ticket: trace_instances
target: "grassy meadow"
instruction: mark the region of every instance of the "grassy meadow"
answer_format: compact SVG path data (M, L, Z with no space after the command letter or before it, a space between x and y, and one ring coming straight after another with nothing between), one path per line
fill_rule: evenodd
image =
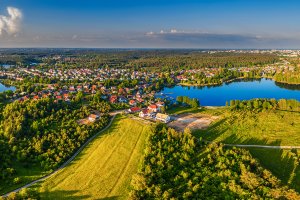
M206 109L198 112L221 116L219 120L210 125L210 127L206 130L200 130L193 132L197 137L201 137L206 140L213 141L236 144L251 144L272 145L277 146L282 145L291 146L300 146L300 112L278 111L268 111L256 113L252 113L248 111L231 111L226 108L219 108L217 109ZM249 150L253 157L257 158L262 165L269 170L285 184L295 189L300 193L300 171L299 158L295 157L291 150L270 149L252 148L246 148ZM300 154L300 150L297 150L299 156Z
M35 186L40 193L42 199L100 199L104 198L111 199L125 199L128 197L131 178L133 174L137 173L142 156L146 139L150 131L150 127L141 123L125 117L123 116L117 116L111 127L92 142L76 157L76 159L60 172L52 176L37 186Z
M291 150L271 149L248 148L248 149L254 158L255 157L260 162L263 167L269 170L285 184L299 192L300 192L300 169L299 156L295 157ZM300 150L298 150L298 155L300 155Z
M224 109L222 111L223 113L221 119L215 122L206 130L200 130L195 133L198 137L202 137L204 139L212 141L221 141L225 143L240 144L256 144L280 146L281 145L300 145L300 112L280 111L269 111L254 113L247 111L231 111Z
M246 144L279 145L291 145L300 146L300 112L278 111L268 111L256 113L252 113L248 111L230 111L229 108L223 107L197 109L180 107L175 107L167 111L171 114L197 113L220 116L219 120L214 122L207 130L198 130L193 133L198 137L201 137L206 140L214 141L218 141L226 143L239 144ZM252 148L247 148L253 156L260 162L262 166L269 170L284 183L299 192L300 192L300 163L299 158L295 157L291 150L270 149ZM300 154L300 150L297 150L299 156Z

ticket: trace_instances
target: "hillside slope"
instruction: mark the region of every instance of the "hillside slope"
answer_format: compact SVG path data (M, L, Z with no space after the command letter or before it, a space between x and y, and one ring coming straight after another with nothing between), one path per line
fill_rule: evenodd
M72 163L59 173L51 177L41 184L39 189L42 199L83 199L108 198L125 199L130 191L128 191L132 175L137 172L140 160L142 159L144 145L147 136L150 131L149 127L127 118L118 116L110 128L86 147Z

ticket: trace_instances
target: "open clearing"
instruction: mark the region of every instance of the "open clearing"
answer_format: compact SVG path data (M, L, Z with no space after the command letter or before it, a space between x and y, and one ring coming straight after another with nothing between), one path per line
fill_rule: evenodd
M175 116L173 121L168 124L171 127L177 130L182 131L186 128L188 128L192 130L203 129L204 129L208 128L211 123L219 118L218 116L214 116L203 114L183 113L185 114L182 114Z
M293 188L298 192L300 192L300 166L298 163L297 159L290 155L291 154L291 150L274 149L264 149L251 148L247 149L249 150L253 157L257 158L262 165L264 167L268 169L285 184L292 188ZM298 154L300 154L300 150L298 150Z
M281 111L259 112L260 113L225 111L223 115L220 118L220 119L211 124L205 131L200 130L195 133L198 137L202 137L206 140L226 143L231 144L250 144L278 146L300 146L300 113L298 112Z
M147 136L150 131L149 126L127 118L122 116L117 116L114 122L110 128L92 142L79 154L77 158L61 171L40 184L38 189L41 194L42 199L100 199L104 198L119 199L126 199L128 196L131 178L133 174L137 172L140 160L142 160L143 150Z

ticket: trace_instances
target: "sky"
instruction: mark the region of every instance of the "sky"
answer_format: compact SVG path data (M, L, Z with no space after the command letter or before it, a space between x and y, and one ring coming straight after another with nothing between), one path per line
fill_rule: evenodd
M25 47L60 47L105 48L204 48L251 49L255 48L264 49L300 48L300 1L296 0L174 0L141 0L137 1L129 0L0 0L0 48Z

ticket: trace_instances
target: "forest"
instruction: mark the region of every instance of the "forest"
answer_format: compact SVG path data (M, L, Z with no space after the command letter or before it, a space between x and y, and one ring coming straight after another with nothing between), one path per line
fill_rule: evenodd
M134 175L131 183L133 188L131 195L131 199L300 199L299 194L285 186L282 185L278 179L260 165L257 160L253 158L247 150L235 148L227 148L219 143L208 144L196 138L187 129L182 133L169 128L162 124L157 124L152 127L153 131L149 137L142 166L140 172Z
M222 52L211 54L204 52L199 52L196 51L192 52L188 52L185 54L171 54L164 56L148 57L144 58L144 57L128 62L130 66L141 67L149 67L153 69L163 70L186 69L197 69L205 67L220 67L224 68L241 67L251 67L254 65L260 65L272 63L279 61L278 56L270 54L265 54L243 53L228 53Z
M274 80L278 82L293 84L300 84L300 68L295 68L298 70L291 72L278 73L274 76Z
M57 168L60 164L73 155L73 154L87 139L100 130L108 123L109 118L107 113L110 108L106 102L95 101L89 106L83 105L74 101L73 103L56 102L52 99L40 99L42 100L32 101L28 100L23 102L16 101L7 105L2 108L2 112L0 124L0 177L0 191L6 187L15 184L19 184L23 182L18 171L15 169L20 167L25 168L37 167L45 171L50 171ZM95 107L104 113L98 122L88 125L78 125L77 120L87 117Z

